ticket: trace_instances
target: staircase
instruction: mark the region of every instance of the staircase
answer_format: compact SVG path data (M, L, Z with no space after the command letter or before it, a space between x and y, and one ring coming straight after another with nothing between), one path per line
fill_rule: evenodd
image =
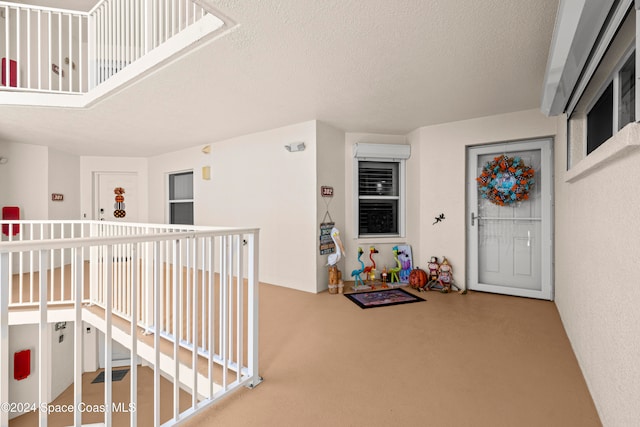
M82 375L85 371L85 324L104 333L105 366L104 407L112 409L114 402L111 354L114 341L131 351L129 405L138 406L137 366L139 358L154 371L153 414L145 414L145 419L153 418L153 426L177 425L240 387L253 387L262 381L258 373L258 278L258 230L142 224L113 223L98 221L0 221L7 231L0 242L0 402L50 404L55 397L51 395L51 371L56 368L51 359L57 344L52 333L52 324L73 323L73 350L67 355L73 366L73 383L74 408L80 408L83 402ZM37 325L38 333L27 347L34 349L35 369L30 375L39 387L29 399L19 397L9 389L19 387L10 371L10 358L17 349L11 349L11 330L15 325ZM173 410L169 420L160 417L160 377L168 378L173 384ZM191 400L188 409L180 411L180 390L190 392ZM9 426L11 415L4 410L0 414L0 426ZM39 426L48 426L48 412L39 410ZM73 412L73 425L82 426L82 410ZM107 427L113 424L113 411L105 411L103 422ZM135 410L129 414L131 427L137 425L139 414Z
M2 61L0 65L0 104L72 107L88 107L115 91L133 83L187 52L195 43L227 30L231 24L215 16L214 10L203 1L185 0L101 0L88 12L43 7L0 1L0 57Z

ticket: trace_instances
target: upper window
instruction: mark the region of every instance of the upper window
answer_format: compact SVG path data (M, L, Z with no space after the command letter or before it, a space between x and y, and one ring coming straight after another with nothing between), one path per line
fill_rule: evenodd
M635 85L636 37L636 10L630 5L625 6L621 5L612 16L607 27L603 28L600 40L593 48L592 57L587 60L579 80L572 89L564 88L573 91L565 110L568 116L568 135L567 168L571 168L593 152L627 125L636 121L636 89Z
M610 81L587 115L587 154L589 154L626 125L635 120L635 51L623 64L621 68L613 74Z
M194 225L193 182L193 171L188 172L184 172L169 174L169 223L173 224Z
M382 144L366 144L361 143L354 145L355 169L355 182L356 194L355 201L356 224L358 237L395 237L404 235L405 207L404 193L405 179L405 160L410 156L410 146L406 145Z

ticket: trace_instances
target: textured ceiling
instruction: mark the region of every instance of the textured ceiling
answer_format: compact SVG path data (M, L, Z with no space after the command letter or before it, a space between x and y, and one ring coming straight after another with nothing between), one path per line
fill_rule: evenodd
M313 119L321 120L346 131L404 134L422 126L539 107L544 74L558 0L322 0L211 0L207 1L239 26L120 92L87 109L67 109L0 106L0 141L41 144L84 155L147 156Z

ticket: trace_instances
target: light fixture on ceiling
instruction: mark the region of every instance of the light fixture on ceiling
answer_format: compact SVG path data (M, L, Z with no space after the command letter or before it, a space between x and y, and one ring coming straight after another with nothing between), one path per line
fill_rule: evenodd
M6 164L8 162L8 158L6 157L0 156L0 164Z
M285 149L290 152L293 152L304 151L306 147L304 142L296 142L285 145Z

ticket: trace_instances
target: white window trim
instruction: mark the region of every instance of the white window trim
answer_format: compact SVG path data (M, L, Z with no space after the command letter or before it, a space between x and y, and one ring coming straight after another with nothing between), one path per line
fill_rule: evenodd
M353 199L353 221L356 238L361 239L391 239L404 238L406 235L406 161L410 156L411 149L410 145L404 144L388 144L358 143L353 146ZM398 211L398 234L374 234L360 235L358 215L359 216L359 161L391 162L399 164L398 175L399 180Z

